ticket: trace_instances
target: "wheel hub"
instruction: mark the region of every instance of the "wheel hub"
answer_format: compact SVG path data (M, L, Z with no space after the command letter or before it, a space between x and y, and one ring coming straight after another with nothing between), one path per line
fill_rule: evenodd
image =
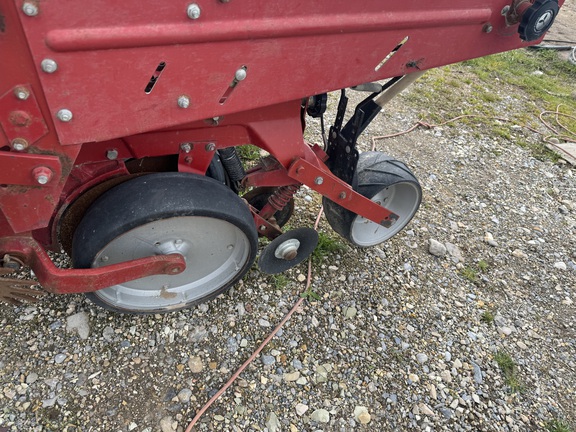
M300 241L297 239L291 239L284 242L277 247L274 254L276 258L281 259L288 260L292 260L297 257L298 250L300 246Z

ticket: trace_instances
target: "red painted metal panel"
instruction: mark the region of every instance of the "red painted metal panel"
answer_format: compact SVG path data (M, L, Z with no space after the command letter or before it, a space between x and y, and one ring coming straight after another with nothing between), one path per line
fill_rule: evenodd
M273 2L261 0L247 0L224 3L213 1L198 2L202 13L198 19L187 18L185 2L144 3L139 0L126 0L120 8L111 0L103 0L87 3L74 0L54 0L38 3L39 15L21 17L53 118L60 109L67 108L73 113L73 119L66 123L55 121L62 144L96 141L131 135L301 98L309 95L410 72L415 61L423 69L519 47L525 45L516 34L516 27L507 27L500 10L509 3L502 0L469 0L465 2L416 0L400 2L366 0L359 6L356 2L327 0L310 2ZM247 78L237 84L225 104L218 103L234 78L235 70L247 66ZM149 95L143 90L160 62L167 64ZM410 39L385 65L376 71L376 67L407 35ZM54 73L39 72L43 59L53 59L59 67ZM189 108L179 108L177 101L182 94L190 99ZM489 21L493 29L489 34L482 30Z

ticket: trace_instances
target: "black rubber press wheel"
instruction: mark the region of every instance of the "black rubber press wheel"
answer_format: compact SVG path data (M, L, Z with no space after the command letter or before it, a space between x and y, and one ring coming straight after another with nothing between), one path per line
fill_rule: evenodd
M135 280L87 294L88 298L107 309L131 313L153 313L177 310L211 299L226 290L242 277L253 263L257 250L257 233L251 213L245 203L227 187L213 179L193 174L175 173L156 173L135 178L111 189L98 198L87 211L74 234L72 249L72 259L75 268L98 267L149 256L174 253L181 253L186 261L186 270L178 275L157 275Z
M543 36L550 28L554 22L559 10L559 5L557 0L536 0L523 14L518 30L521 39L528 42L537 40Z
M366 197L397 214L399 218L389 229L362 217L346 209L324 197L323 202L326 218L333 229L343 237L356 246L365 247L373 246L389 239L407 225L418 209L422 198L421 188L416 178L405 164L379 152L366 152L360 154L356 172L357 178L356 191Z

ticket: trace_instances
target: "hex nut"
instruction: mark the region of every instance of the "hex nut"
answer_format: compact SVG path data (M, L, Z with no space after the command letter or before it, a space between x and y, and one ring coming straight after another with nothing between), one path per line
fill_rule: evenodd
M29 2L24 2L22 6L22 11L23 11L25 15L32 17L38 15L39 10L37 5L33 3Z
M119 154L117 149L111 149L107 151L106 155L107 159L111 160L115 160L117 159Z
M185 109L189 107L190 103L190 101L188 97L184 95L180 95L177 101L177 103L179 107Z
M43 185L47 184L51 179L53 174L49 167L38 167L33 169L33 175L38 184Z
M55 73L58 68L58 66L56 62L52 59L47 58L43 60L42 59L41 66L42 70L47 73Z
M27 100L30 95L30 94L28 89L24 87L16 87L14 90L14 94L18 100Z
M195 20L199 18L201 14L201 10L199 6L197 4L193 3L189 5L188 4L187 12L187 16L191 19Z
M70 110L66 109L62 109L58 111L57 116L58 119L63 122L68 122L72 120L73 116L72 112Z
M12 140L12 148L16 151L21 151L25 150L28 146L29 145L26 139L20 138L14 138L16 139Z

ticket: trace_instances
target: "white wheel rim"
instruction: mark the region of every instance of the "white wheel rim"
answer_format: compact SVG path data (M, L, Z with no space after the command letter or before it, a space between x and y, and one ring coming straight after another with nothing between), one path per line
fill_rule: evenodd
M350 235L352 240L356 245L364 247L373 246L389 239L401 230L412 218L416 212L419 206L421 193L419 188L414 183L408 182L399 182L383 189L376 194L371 200L390 210L400 217L389 229L383 226L373 222L359 215L355 217L352 223Z
M95 257L92 267L98 267L148 256L175 253L181 253L187 262L185 271L177 275L156 275L113 286L93 293L103 301L122 309L143 311L165 309L178 309L207 296L230 283L244 267L250 255L251 246L248 238L242 230L232 223L216 218L193 216L184 216L155 221L135 228L121 235L105 246Z

